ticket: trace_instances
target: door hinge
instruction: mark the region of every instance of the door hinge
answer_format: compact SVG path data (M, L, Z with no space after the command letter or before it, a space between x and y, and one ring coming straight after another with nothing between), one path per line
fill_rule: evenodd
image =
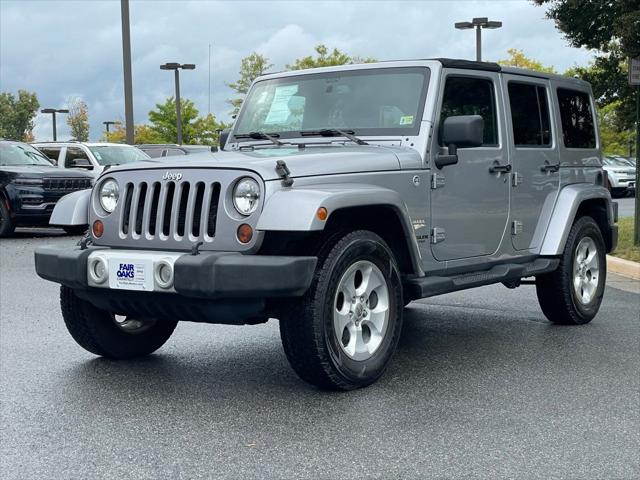
M442 175L437 174L439 173L432 173L431 180L431 187L432 189L436 189L444 186L445 184L445 177Z
M432 229L431 236L431 243L434 244L444 241L446 237L446 234L444 229L440 227L435 227Z
M520 173L516 172L513 172L512 175L512 185L513 187L517 187L519 184L523 183L523 177Z
M523 224L522 222L518 220L514 220L512 224L512 235L516 235L520 234L523 230Z

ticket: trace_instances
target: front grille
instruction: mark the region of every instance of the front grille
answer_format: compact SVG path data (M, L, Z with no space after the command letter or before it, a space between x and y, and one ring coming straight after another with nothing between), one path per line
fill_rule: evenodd
M215 237L218 208L221 187L219 182L190 181L174 182L143 182L138 183L128 182L124 187L122 208L120 218L120 233L126 238L137 238L144 237L165 240L170 238L196 240L210 240Z
M48 192L67 193L91 188L91 178L65 178L51 177L43 179L43 189Z

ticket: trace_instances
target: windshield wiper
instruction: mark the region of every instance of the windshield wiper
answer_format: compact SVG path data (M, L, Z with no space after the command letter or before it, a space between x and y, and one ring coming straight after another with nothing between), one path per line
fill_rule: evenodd
M354 135L354 131L350 130L332 129L323 129L319 130L300 131L301 136L316 136L331 137L342 136L359 145L368 145L368 143Z
M277 145L280 146L284 145L284 143L278 140L279 134L275 133L271 133L269 134L261 132L250 132L246 134L233 134L234 138L239 139L247 138L250 139L264 140L268 140Z

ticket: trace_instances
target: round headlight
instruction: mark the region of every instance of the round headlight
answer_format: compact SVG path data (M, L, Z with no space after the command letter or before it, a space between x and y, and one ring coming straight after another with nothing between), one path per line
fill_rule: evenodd
M101 207L108 213L112 213L115 209L119 198L119 190L118 183L113 179L108 179L102 183L99 192L99 199Z
M254 212L257 208L260 196L260 188L258 183L253 178L245 177L237 182L233 192L233 202L236 209L241 215L249 215Z

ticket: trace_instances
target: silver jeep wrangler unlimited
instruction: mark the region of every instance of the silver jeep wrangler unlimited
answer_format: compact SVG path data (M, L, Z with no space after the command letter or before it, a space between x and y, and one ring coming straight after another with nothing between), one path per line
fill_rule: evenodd
M67 328L77 343L94 354L119 359L151 354L169 338L179 320L231 324L254 324L277 318L286 355L301 379L324 388L351 389L368 385L380 377L389 363L400 336L404 306L415 299L496 283L512 288L534 281L542 311L552 323L575 325L590 322L599 309L605 287L606 255L617 243L616 210L606 186L590 84L575 79L463 60L435 59L344 66L273 74L256 79L220 152L152 160L112 168L101 174L93 190L67 196L54 211L55 224L90 224L90 232L75 249L40 248L34 256L38 275L61 284L61 308Z

